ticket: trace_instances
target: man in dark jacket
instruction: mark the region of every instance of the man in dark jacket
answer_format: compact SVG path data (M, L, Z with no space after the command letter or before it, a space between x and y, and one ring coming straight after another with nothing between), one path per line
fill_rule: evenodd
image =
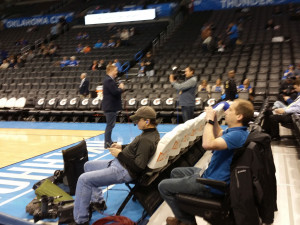
M230 78L226 81L225 82L225 95L226 95L225 99L228 100L232 101L236 98L237 90L236 84L234 79L235 75L235 71L233 70L232 70L228 72L228 78Z
M113 65L107 67L106 72L107 74L104 79L103 84L103 94L102 109L104 112L106 119L106 123L107 123L105 131L105 137L104 148L108 148L113 142L111 138L112 131L115 125L116 120L117 112L118 111L122 110L122 106L121 95L123 91L124 87L124 83L117 84L115 80L116 76L117 78L118 71L117 67Z
M80 77L81 81L79 88L80 97L83 98L89 97L89 82L86 77L87 75L86 73L82 73Z
M128 145L122 145L114 143L109 150L114 159L110 160L95 160L86 162L84 166L84 173L79 177L76 188L76 195L74 209L74 219L77 224L89 224L89 214L88 210L90 203L93 208L97 210L104 210L106 207L103 197L101 187L120 183L129 182L141 175L142 172L146 169L148 162L154 154L158 143L160 139L160 136L156 128L156 113L154 109L149 106L143 106L136 111L135 115L130 116L130 119L135 122L142 133L138 136Z

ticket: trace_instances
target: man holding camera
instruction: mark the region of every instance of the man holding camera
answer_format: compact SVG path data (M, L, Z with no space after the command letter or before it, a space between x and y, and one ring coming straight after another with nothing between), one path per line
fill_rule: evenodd
M182 114L183 120L184 122L188 120L193 118L194 114L195 102L195 96L197 84L197 77L194 76L194 72L195 70L191 67L189 66L185 68L185 81L181 83L179 83L176 81L173 73L169 76L169 80L173 87L178 91L179 97L179 104L181 107Z

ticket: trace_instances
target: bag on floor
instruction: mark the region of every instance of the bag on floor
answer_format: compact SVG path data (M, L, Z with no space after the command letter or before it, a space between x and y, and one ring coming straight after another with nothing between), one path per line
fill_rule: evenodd
M93 225L109 225L107 224L112 225L137 225L137 224L128 218L124 216L109 216L100 219L93 223Z

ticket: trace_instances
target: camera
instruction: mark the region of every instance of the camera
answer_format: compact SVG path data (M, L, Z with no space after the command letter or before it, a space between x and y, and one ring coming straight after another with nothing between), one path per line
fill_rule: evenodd
M40 208L35 210L33 214L35 223L40 220L45 219L53 219L57 218L57 213L58 209L56 204L54 204L54 199L59 198L62 196L53 197L49 197L45 195L43 195L40 200L39 200L34 203L41 203L41 207Z
M174 74L174 79L177 80L184 80L185 78L185 70L179 70L179 67L177 66L173 66L172 69L172 74Z

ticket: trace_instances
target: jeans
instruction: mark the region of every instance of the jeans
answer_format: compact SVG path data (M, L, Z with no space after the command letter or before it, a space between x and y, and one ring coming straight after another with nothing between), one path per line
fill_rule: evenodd
M104 148L108 148L113 142L111 138L113 128L114 128L116 121L116 112L105 112L106 122L105 137Z
M185 122L190 119L193 119L194 117L194 106L183 106L181 107L183 122Z
M196 179L201 177L199 176L201 169L193 167L179 167L181 168L176 168L172 170L170 179L166 179L160 182L158 186L158 189L163 199L165 200L172 210L176 218L187 224L196 224L195 217L182 211L178 206L176 200L175 195L178 193L182 193L195 195L202 196L212 197L213 196L207 188L203 185L197 182Z
M100 188L103 186L107 186L112 184L116 184L128 182L132 180L132 179L128 172L119 162L116 158L113 160L101 160L89 161L85 163L84 168L84 172L79 178L77 182L75 197L74 212L74 219L76 223L83 223L89 221L89 206L91 202L99 202L103 201L102 189Z

